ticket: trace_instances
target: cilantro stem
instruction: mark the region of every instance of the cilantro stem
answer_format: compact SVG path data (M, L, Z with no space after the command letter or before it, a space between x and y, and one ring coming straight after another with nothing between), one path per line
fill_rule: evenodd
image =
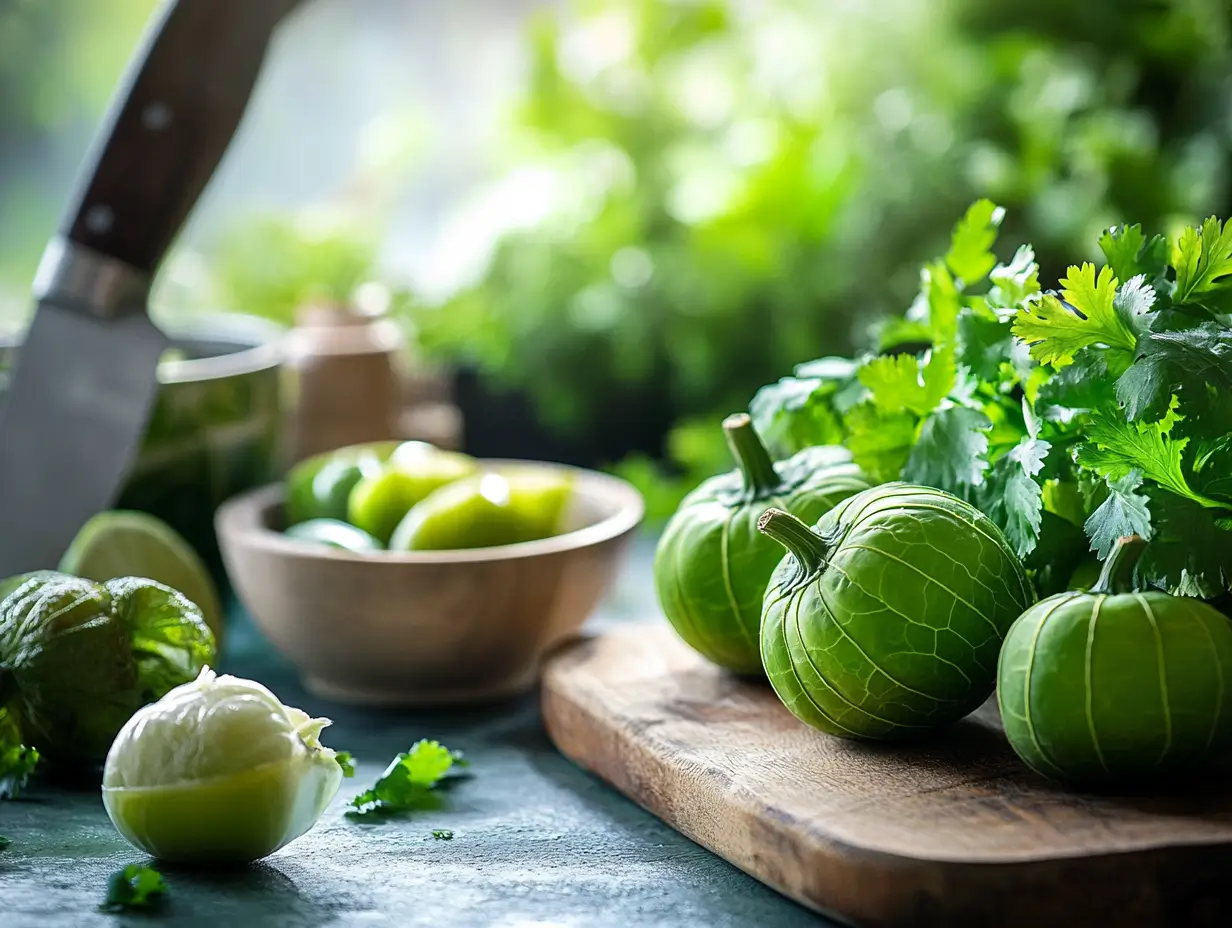
M799 519L784 511L772 508L763 513L758 522L758 529L784 546L796 559L807 575L814 575L825 567L829 548L825 541Z
M1135 534L1119 537L1104 563L1099 579L1089 591L1094 594L1122 594L1135 592L1134 571L1148 543L1140 536Z
M770 456L754 428L750 416L744 412L727 416L722 425L728 445L739 466L743 479L746 493L752 500L767 496L780 489L781 481Z

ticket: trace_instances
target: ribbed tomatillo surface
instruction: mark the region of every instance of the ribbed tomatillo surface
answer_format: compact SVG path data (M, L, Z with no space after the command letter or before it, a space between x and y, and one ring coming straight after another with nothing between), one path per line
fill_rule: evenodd
M766 593L761 632L762 657L771 683L786 706L802 720L824 731L846 737L881 739L901 737L959 719L980 705L993 691L999 650L1008 628L1033 599L1025 571L998 528L974 507L942 491L903 484L887 484L858 494L833 509L817 526L819 560L810 567L793 554L783 559Z
M840 502L870 486L858 466L843 460L845 453L836 448L812 448L774 466L780 483L760 492L748 486L738 470L705 481L684 500L668 524L656 550L654 573L659 602L672 625L686 643L715 663L740 673L761 673L758 632L763 598L770 578L784 553L781 545L757 532L757 519L767 508L782 508L811 524Z
M1141 779L1191 767L1232 744L1232 625L1220 612L1200 601L1153 592L1112 595L1069 592L1036 603L1011 629L1002 653L998 676L998 698L1007 735L1020 758L1041 774L1061 781L1086 782Z

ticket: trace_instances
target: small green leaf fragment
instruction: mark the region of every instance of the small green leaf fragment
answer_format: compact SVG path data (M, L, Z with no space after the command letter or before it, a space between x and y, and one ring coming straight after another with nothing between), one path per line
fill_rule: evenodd
M953 274L968 285L978 282L988 275L997 262L991 248L995 243L998 229L1004 218L1005 210L985 198L974 202L954 229L949 250L945 257L945 264Z
M342 770L344 778L352 778L355 774L355 767L352 755L348 752L336 752L335 759Z
M1118 539L1134 533L1149 541L1153 533L1148 498L1139 492L1143 481L1141 472L1135 469L1116 479L1107 479L1108 496L1095 510L1086 521L1085 529L1090 540L1090 547L1102 561L1107 556Z
M452 840L454 836L454 832L452 830L444 829L434 829L431 833L433 838L439 840Z
M908 481L949 491L964 496L965 489L982 485L987 464L985 457L988 447L987 430L993 426L988 417L978 410L962 407L953 407L936 411L925 420L914 448L910 452L902 476Z
M20 744L17 740L20 736L15 723L6 710L0 708L0 800L18 798L34 773L40 761L40 755L37 749Z
M1021 245L1009 264L998 265L989 274L993 286L988 295L988 302L1002 322L1006 322L1012 319L1018 306L1041 291L1038 279L1039 267L1035 260L1034 251L1030 245Z
M10 839L5 836L0 835L0 851L7 849L12 843Z
M884 482L899 479L916 439L916 418L907 412L883 413L871 402L864 402L853 408L846 418L848 433L845 443L852 454L853 460L875 482Z
M132 864L117 872L110 878L106 898L100 909L106 912L121 912L129 910L151 910L161 905L167 892L167 887L162 876L158 871L148 867Z
M934 345L940 346L948 344L954 333L958 316L962 307L959 286L944 264L935 262L924 265L921 272L919 295L913 305L913 311L922 313L930 331Z
M1043 488L1037 477L1043 469L1045 460L1051 448L1050 442L1028 436L1000 458L993 467L982 496L984 503L982 507L1005 532L1019 557L1025 557L1033 551L1039 539L1044 505Z
M1142 275L1137 275L1120 286L1114 299L1114 307L1122 319L1138 337L1149 333L1153 319L1153 310L1158 296Z
M958 322L958 360L964 365L981 381L994 384L999 381L1003 363L1010 357L1014 340L1009 324L994 317L964 311Z
M785 377L776 383L758 389L749 406L755 429L771 451L780 457L788 457L806 447L840 443L843 435L841 422L831 405L831 399L838 389L837 382L814 378Z
M1232 223L1223 224L1215 217L1209 217L1199 228L1186 228L1180 236L1173 251L1172 263L1176 270L1176 287L1172 298L1176 304L1193 303L1207 306L1211 301L1210 297L1218 291L1226 290L1229 285L1228 276L1232 274Z
M1145 244L1145 237L1139 224L1113 226L1105 231L1099 240L1099 245L1108 263L1119 280L1128 280L1142 272L1139 262L1139 256Z

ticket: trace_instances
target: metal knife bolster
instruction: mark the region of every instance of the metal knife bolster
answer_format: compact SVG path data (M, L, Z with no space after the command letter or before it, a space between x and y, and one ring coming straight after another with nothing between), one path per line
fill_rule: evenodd
M33 283L34 297L103 320L113 319L135 312L145 312L152 281L151 275L116 258L109 256L64 236L54 236L46 247Z

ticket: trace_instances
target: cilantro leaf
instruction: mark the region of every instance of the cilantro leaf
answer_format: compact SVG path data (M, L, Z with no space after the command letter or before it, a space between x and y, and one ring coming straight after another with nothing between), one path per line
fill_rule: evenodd
M19 745L0 748L0 799L18 799L33 774L40 760L39 752L35 749Z
M133 864L114 874L110 879L105 900L100 909L105 912L115 913L133 909L148 910L158 907L164 900L167 889L164 879L158 871L151 868Z
M39 751L21 744L21 734L15 719L8 709L0 708L0 800L18 798L36 769L40 759Z
M1114 301L1114 307L1131 331L1140 336L1150 332L1153 318L1153 311L1157 298L1156 292L1146 281L1144 275L1138 275L1129 279L1118 288Z
M439 840L452 840L454 836L454 832L452 830L444 829L433 829L431 833L433 838Z
M1136 534L1149 541L1153 534L1151 518L1147 497L1139 493L1143 480L1142 473L1136 469L1116 479L1107 481L1108 496L1086 521L1085 528L1091 543L1090 547L1102 561L1106 558L1117 540L1125 535Z
M1097 413L1087 429L1087 442L1078 449L1077 462L1111 480L1117 480L1136 470L1170 492L1206 507L1217 508L1225 505L1200 495L1190 487L1183 465L1183 452L1190 439L1172 437L1172 429L1182 418L1176 410L1179 401L1174 396L1168 414L1157 423L1130 423Z
M1162 235L1154 235L1149 240L1145 238L1140 225L1134 224L1113 227L1105 231L1099 240L1099 245L1117 278L1123 282L1141 274L1157 288L1167 284L1165 276L1170 254L1169 242Z
M1205 509L1193 502L1169 493L1155 491L1150 494L1155 531L1140 563L1139 572L1144 579L1177 595L1213 598L1232 586L1232 532L1220 527L1220 521L1215 510Z
M856 362L841 358L823 358L798 367L794 377L786 377L757 391L750 404L749 410L758 434L776 456L786 457L806 447L840 443L843 435L842 424L839 418L842 395L852 384L859 387L856 377Z
M1058 370L1040 386L1036 395L1035 408L1038 415L1051 421L1070 422L1076 414L1114 404L1116 400L1114 385L1104 353L1095 348L1083 348L1075 354L1072 363Z
M1218 391L1232 391L1232 331L1213 322L1208 322L1191 329L1150 334L1139 342L1139 358L1117 381L1116 393L1130 420L1157 419L1166 413L1174 393L1198 410L1207 408L1208 386Z
M949 250L945 257L945 264L954 275L968 285L982 280L994 267L996 259L991 249L996 240L998 230L1006 211L985 198L973 203L954 229Z
M1040 292L1038 277L1039 268L1031 245L1021 245L1009 263L996 266L988 275L993 285L987 296L988 304L993 307L1001 321L1011 321L1017 307L1029 298Z
M1216 438L1199 440L1194 458L1194 474L1201 483L1201 492L1205 495L1226 500L1232 504L1232 433L1226 433Z
M916 316L928 326L933 345L946 345L954 333L956 321L962 305L958 284L943 262L934 262L923 265L920 276L920 292L909 313L909 318Z
M344 778L350 778L355 776L355 765L352 755L348 752L336 752L334 758L342 770Z
M951 407L934 412L925 420L914 448L910 452L903 474L904 479L914 483L936 487L965 497L965 488L981 486L987 465L984 455L988 448L987 430L992 427L992 422L983 412L965 407Z
M924 416L933 411L953 387L956 371L950 353L933 351L920 360L909 354L876 357L867 362L859 371L859 380L870 392L874 403L885 412L892 413L906 409L918 416Z
M1050 442L1033 437L1025 437L994 464L981 495L982 508L1005 532L1019 557L1024 557L1033 551L1039 538L1043 509L1043 488L1036 478L1044 468L1044 462L1051 448Z
M907 412L883 413L870 400L856 406L848 413L845 422L848 431L845 443L852 454L853 460L874 482L885 482L899 479L916 440L916 418Z
M1071 267L1062 283L1062 299L1047 293L1041 299L1019 309L1013 324L1013 333L1031 346L1031 355L1039 362L1060 366L1069 362L1077 351L1085 347L1101 345L1131 353L1136 346L1136 337L1122 315L1116 310L1117 280L1110 267L1104 267L1096 278L1094 264L1085 263L1080 267Z
M1098 243L1108 263L1116 277L1121 280L1128 280L1142 272L1138 257L1145 245L1145 239L1140 224L1112 226L1102 234Z
M1010 325L996 318L968 311L961 315L958 322L958 360L965 366L981 381L995 383L1000 379L1002 363L1010 357L1014 341Z
M1074 480L1046 479L1043 484L1043 493L1044 511L1055 515L1076 526L1080 526L1085 522L1087 511L1080 483Z
M12 843L10 839L5 836L0 835L0 851L7 849Z
M1193 303L1210 308L1214 306L1213 296L1227 290L1230 283L1226 278L1232 274L1232 224L1222 225L1217 218L1211 217L1204 221L1200 229L1187 227L1181 234L1173 251L1172 263L1176 270L1176 285L1172 300L1177 304Z
M454 768L468 765L460 753L446 748L436 741L424 739L418 742L408 751L398 755L372 787L356 796L350 803L354 810L365 812L379 808L387 810L410 810L431 805L433 801L432 792Z
M890 353L905 347L933 344L934 334L932 327L925 321L914 320L903 317L889 317L876 325L876 338L878 350L883 353Z

